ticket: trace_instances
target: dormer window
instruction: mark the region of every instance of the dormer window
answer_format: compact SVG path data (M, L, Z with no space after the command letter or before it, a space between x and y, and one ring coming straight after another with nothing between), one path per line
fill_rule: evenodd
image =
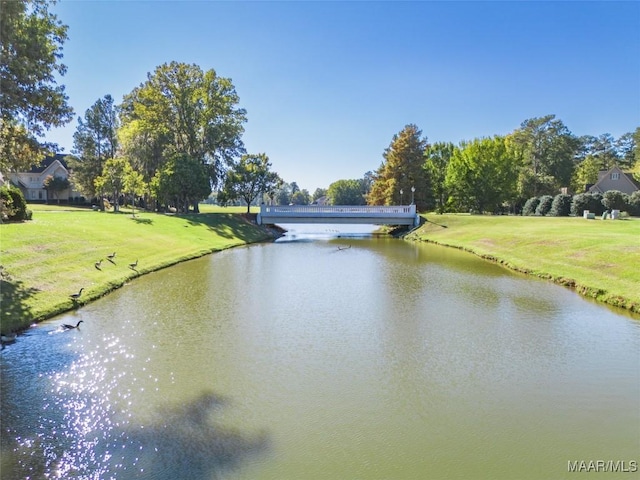
M620 174L619 172L615 172L610 174L610 179L613 180L619 180L620 178Z

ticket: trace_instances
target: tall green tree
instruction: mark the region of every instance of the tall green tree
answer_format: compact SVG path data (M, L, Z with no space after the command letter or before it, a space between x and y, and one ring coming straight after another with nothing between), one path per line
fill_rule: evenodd
M571 186L572 190L579 193L584 192L587 185L594 185L598 180L599 172L602 168L601 160L591 155L589 155L576 166L572 177Z
M424 167L430 180L435 201L436 210L440 213L444 213L448 197L448 194L445 182L446 178L447 167L455 149L454 143L449 142L438 142L428 146L425 152L425 160Z
M334 205L366 205L366 201L363 189L363 184L361 180L355 179L344 179L331 183L327 193L329 204Z
M118 133L119 123L116 106L112 97L108 94L97 100L85 113L84 118L78 117L78 125L73 136L74 140L73 156L69 158L69 164L72 170L72 180L77 190L90 197L96 195L95 179L104 174L103 170L107 159L117 158L118 150Z
M282 181L276 172L271 171L271 164L267 155L263 153L259 154L244 154L240 159L227 173L224 183L223 189L218 193L218 201L223 204L229 201L242 200L247 204L247 213L250 213L250 205L260 194L274 191L281 185Z
M245 152L241 138L246 120L246 111L238 106L239 98L230 79L218 76L214 69L203 71L198 65L172 62L157 67L153 73L149 73L145 82L125 96L122 107L123 138L127 154L135 158L140 165L151 166L157 170L161 169L169 159L180 159L197 160L204 169L210 184L210 189L216 185L233 159ZM198 211L197 202L193 210Z
M302 189L296 191L291 197L291 202L295 205L307 205L310 203L311 197L307 189Z
M616 140L615 145L618 155L618 163L622 169L627 170L632 169L636 161L636 157L638 152L638 144L640 133L640 127L637 127L635 135L633 132L629 132L623 135Z
M137 198L144 195L148 186L144 179L144 176L139 172L133 169L133 168L129 162L127 162L124 178L123 187L124 192L131 197L131 203L133 211L133 216L135 216L135 209Z
M195 204L209 196L211 192L211 187L206 169L199 159L192 158L185 154L174 154L155 175L151 183L151 187L159 201L166 205L174 205L179 212L185 213L189 211L189 206Z
M516 193L517 177L517 160L507 147L503 137L477 139L463 144L455 149L448 165L445 182L445 186L450 193L452 202L457 209L462 210L472 209L477 212L496 211L503 203L513 201Z
M615 138L610 134L606 133L598 136L585 135L578 138L578 145L577 158L579 162L589 157L593 160L590 161L597 163L600 170L606 170L610 168L615 164L619 163L620 158L618 152Z
M96 191L101 194L108 192L111 196L113 203L115 212L119 211L119 199L124 190L125 180L128 171L131 167L126 159L121 157L107 159L103 168L102 174L94 180Z
M411 187L415 188L414 200L419 210L423 210L428 206L427 201L430 189L426 173L423 168L424 160L424 153L427 146L427 139L422 137L422 133L416 125L410 124L393 137L392 141L383 154L384 161L376 172L374 181L368 196L368 203L374 205L388 205L404 203L410 203L403 200L409 200L411 193ZM405 196L401 198L401 189Z
M47 129L64 125L72 119L73 112L63 86L57 84L56 77L66 74L66 66L60 62L62 55L62 46L67 38L67 28L48 9L50 2L43 0L0 0L0 171L11 171L28 170L31 165L39 162L48 153L55 149L55 145L42 143L41 139Z
M275 190L270 197L275 203L279 205L287 205L291 203L292 195L292 189L290 184L283 181Z
M521 167L519 173L519 194L522 199L530 198L544 194L550 194L555 195L561 187L565 187L569 185L573 171L574 161L580 145L578 140L561 121L553 115L548 115L543 117L525 120L520 127L510 135L509 144L513 149L515 154L521 159Z

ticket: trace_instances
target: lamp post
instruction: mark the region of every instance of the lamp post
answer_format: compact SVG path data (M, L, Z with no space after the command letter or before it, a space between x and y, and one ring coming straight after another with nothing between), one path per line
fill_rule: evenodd
M413 185L411 188L412 197L411 198L411 205L415 204L414 203L414 196L415 188Z
M400 189L400 205L404 204L403 203L402 199L403 195L403 189Z

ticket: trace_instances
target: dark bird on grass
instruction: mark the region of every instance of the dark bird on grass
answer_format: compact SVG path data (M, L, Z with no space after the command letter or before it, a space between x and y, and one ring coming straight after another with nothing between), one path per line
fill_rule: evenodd
M80 323L84 322L82 321L84 320L79 320L76 325L64 324L62 326L63 329L67 330L71 329L75 329L79 327Z
M69 297L74 301L78 300L81 295L84 288L81 288L78 293L71 294Z
M112 252L114 253L107 255L107 258L110 262L115 264L114 260L116 256L116 252Z
M134 270L135 270L138 264L138 260L137 260L133 263L129 264L129 268L133 269Z
M99 261L94 264L95 268L99 270L101 270L101 264L103 260L104 259L100 259Z

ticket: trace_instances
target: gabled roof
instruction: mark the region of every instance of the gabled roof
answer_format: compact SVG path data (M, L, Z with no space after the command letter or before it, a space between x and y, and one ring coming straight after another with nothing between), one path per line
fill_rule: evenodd
M615 165L611 169L600 171L598 181L587 190L590 192L599 192L603 193L608 190L603 184L609 183L610 175L612 173L620 173L620 181L628 185L631 191L640 190L640 182L636 181L631 173L626 173L621 170L619 166Z
M56 154L52 156L46 156L39 165L34 165L27 173L41 173L47 169L53 162L57 161L61 163L64 168L68 170L68 166L65 161L66 154Z

